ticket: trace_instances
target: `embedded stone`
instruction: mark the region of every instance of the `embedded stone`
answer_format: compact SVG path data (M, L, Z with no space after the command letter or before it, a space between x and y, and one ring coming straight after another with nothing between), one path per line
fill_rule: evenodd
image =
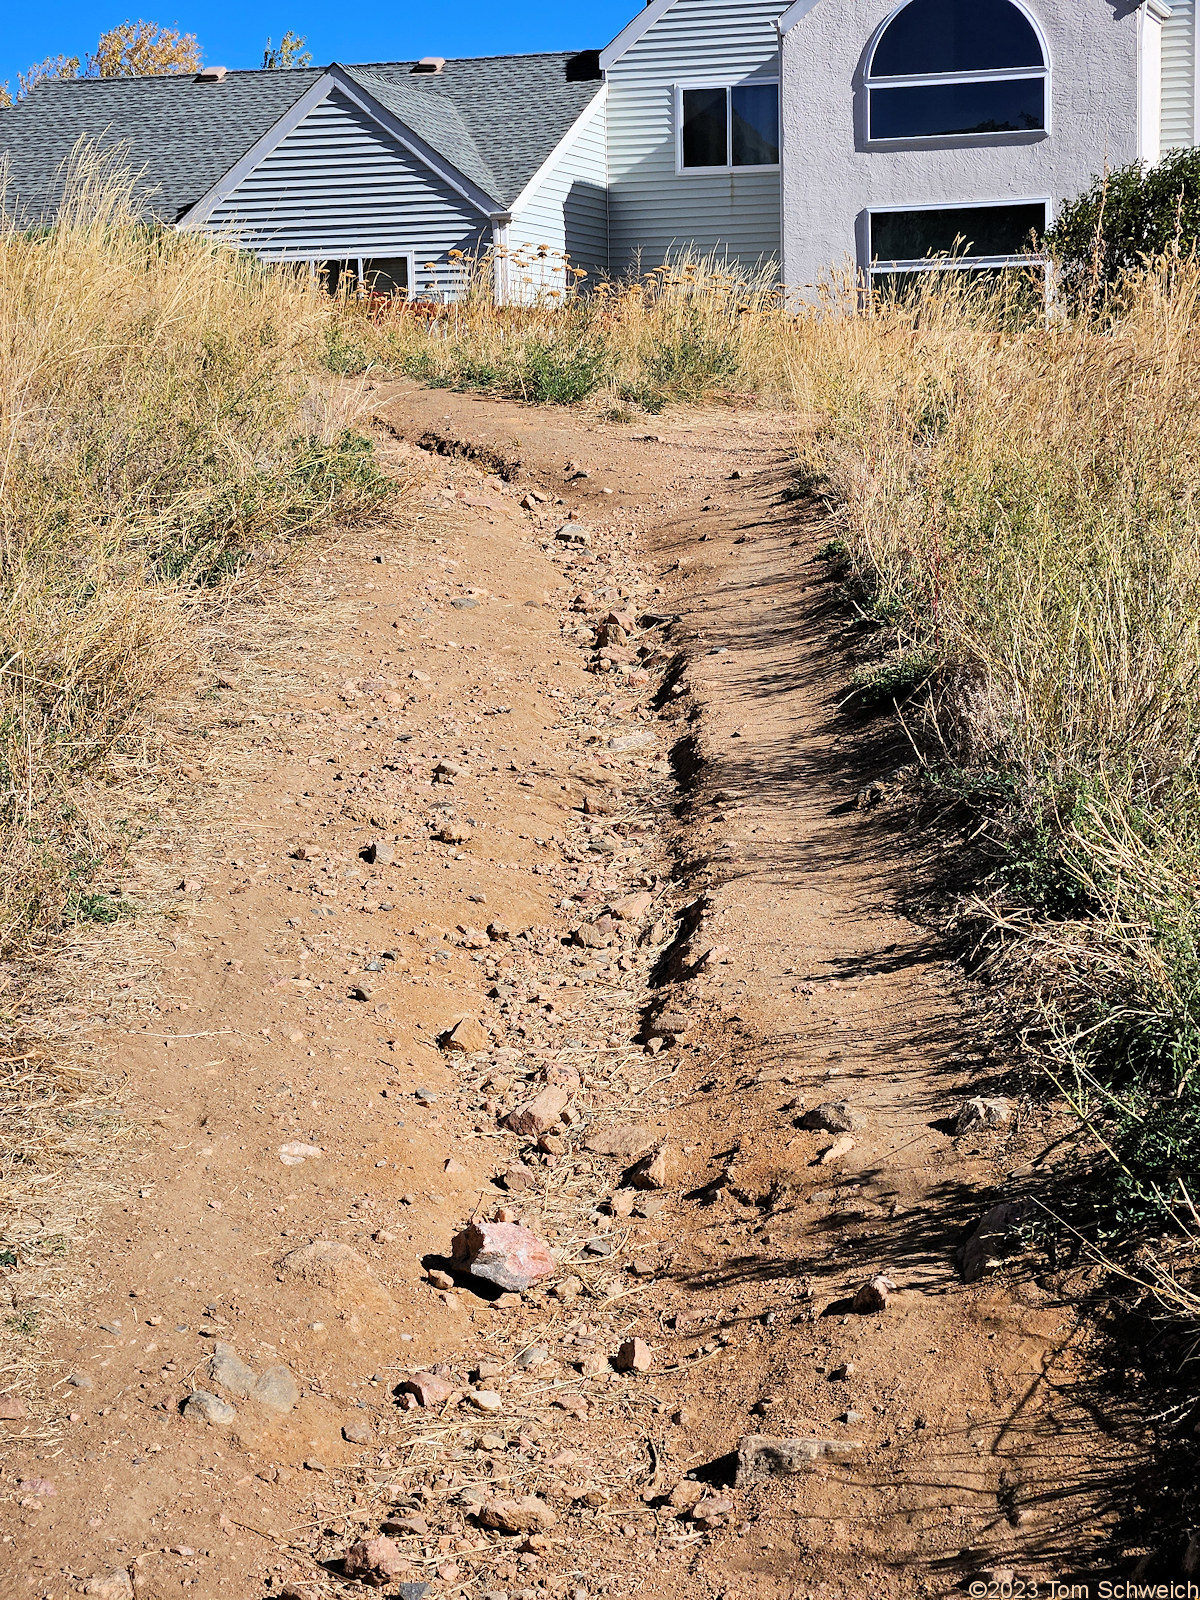
M452 1248L453 1260L464 1263L470 1273L507 1291L522 1292L555 1270L557 1264L546 1243L530 1230L517 1223L473 1223L453 1238Z

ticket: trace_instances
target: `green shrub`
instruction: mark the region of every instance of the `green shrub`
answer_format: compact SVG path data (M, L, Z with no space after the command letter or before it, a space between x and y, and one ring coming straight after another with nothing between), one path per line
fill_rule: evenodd
M1085 296L1092 286L1112 288L1126 273L1141 268L1146 261L1169 253L1190 254L1200 236L1200 148L1173 152L1157 165L1146 167L1137 161L1096 179L1088 192L1066 205L1045 240L1059 266L1061 285L1073 299Z

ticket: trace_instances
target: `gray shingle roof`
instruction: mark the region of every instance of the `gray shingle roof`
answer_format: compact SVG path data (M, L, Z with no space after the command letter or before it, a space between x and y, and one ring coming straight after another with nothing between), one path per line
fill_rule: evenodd
M123 146L139 179L139 196L145 213L172 222L188 210L322 77L322 68L230 72L220 82L198 82L191 76L46 81L12 108L0 109L0 154L7 163L7 205L28 222L52 216L61 190L61 169L80 136L89 136L105 147ZM344 68L349 77L500 205L510 205L601 87L594 51L448 60L441 74L413 74L411 62L374 63Z

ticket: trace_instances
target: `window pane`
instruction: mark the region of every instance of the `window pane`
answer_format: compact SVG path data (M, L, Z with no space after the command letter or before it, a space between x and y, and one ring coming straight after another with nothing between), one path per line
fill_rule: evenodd
M899 88L875 88L870 91L870 137L874 139L913 138L970 134L1035 131L1044 128L1044 79L1035 79Z
M876 49L871 68L873 76L921 75L1044 65L1041 49L1029 20L1007 0L911 0L887 28Z
M939 255L972 256L1014 256L1028 249L1045 228L1045 206L1041 202L1006 205L927 209L872 214L870 251L872 261L916 261Z
M774 165L779 161L778 134L778 87L774 85L742 85L731 88L732 136L732 162L734 166Z
M379 294L407 294L409 288L408 275L408 258L379 258L369 259L364 262L364 283L369 291Z
M683 109L683 167L728 166L729 162L727 142L727 90L723 88L684 90L682 95Z

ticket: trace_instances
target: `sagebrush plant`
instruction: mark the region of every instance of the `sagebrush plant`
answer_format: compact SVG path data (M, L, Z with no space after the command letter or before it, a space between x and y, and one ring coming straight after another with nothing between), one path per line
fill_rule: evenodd
M978 291L956 273L932 274L915 300L861 310L852 285L831 285L790 358L802 469L822 484L855 585L869 593L887 653L864 681L894 687L938 781L973 799L996 869L974 903L1023 985L1032 982L1059 1079L1112 1158L1086 1207L1094 1233L1147 1236L1181 1220L1200 1188L1200 441L1200 263L1174 250L1131 271L1077 315L1059 306L1052 316L1013 315L1003 285Z
M95 804L81 805L77 786L102 774L105 759L131 736L140 709L188 655L188 618L206 587L229 579L255 548L376 502L385 487L368 448L315 386L334 309L315 286L202 237L147 227L135 216L130 175L112 158L79 148L56 225L33 233L0 219L0 948L52 928L70 913L108 835Z

